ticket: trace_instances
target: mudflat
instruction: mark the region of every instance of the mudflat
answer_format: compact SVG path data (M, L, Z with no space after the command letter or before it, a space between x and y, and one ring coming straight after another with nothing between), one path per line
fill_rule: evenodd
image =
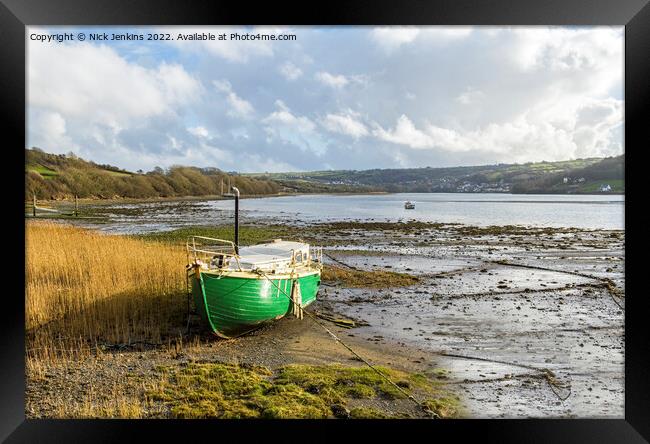
M128 406L147 393L146 384L161 378L160 368L183 368L194 363L227 363L264 367L274 371L290 364L365 366L324 329L323 325L372 364L430 377L436 385L460 398L456 415L479 418L574 417L624 417L624 232L620 230L593 230L513 227L471 227L455 224L349 222L345 223L300 224L300 228L284 227L281 231L326 247L325 265L340 270L322 283L317 302L306 311L359 321L356 328L346 328L319 317L320 326L307 317L301 321L288 316L246 336L223 341L201 332L197 317L190 317L190 335L169 336L160 344L107 344L83 359L67 360L63 365L44 367L28 376L27 417L56 417L63 403L109 402L119 392L128 417ZM362 398L349 400L348 407L358 406L396 417L424 417L409 399ZM409 279L384 280L386 285L371 285L349 280L366 271L366 278L374 273L396 272L409 275ZM140 407L138 416L158 416L162 414Z

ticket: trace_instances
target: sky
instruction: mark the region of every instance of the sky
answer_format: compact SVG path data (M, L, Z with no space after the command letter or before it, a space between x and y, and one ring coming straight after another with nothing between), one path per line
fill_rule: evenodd
M336 27L45 27L27 28L27 147L38 147L49 153L73 153L88 160L114 165L131 171L187 165L242 172L274 172L346 169L437 167L562 160L623 154L624 27ZM171 41L78 41L79 33L133 34L169 33ZM296 35L294 40L230 40L230 34ZM184 41L176 37L196 33L227 34L226 41ZM34 41L31 36L54 36L65 32L74 34L74 41Z

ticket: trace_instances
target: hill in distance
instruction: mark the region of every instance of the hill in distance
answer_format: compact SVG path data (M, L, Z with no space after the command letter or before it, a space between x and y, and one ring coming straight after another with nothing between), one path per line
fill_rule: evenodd
M552 193L565 194L624 193L624 155L606 158L593 158L554 162L542 162L519 164L505 164L440 168L419 168L317 171L293 173L249 174L247 176L273 180L288 188L303 192L334 186L357 187L366 191L407 192L499 192L548 194ZM606 190L609 184L609 191L601 191L601 187Z
M76 195L80 198L108 199L113 198L146 198L200 196L218 195L228 191L228 184L238 187L242 195L268 195L277 194L282 186L271 180L259 179L226 173L216 168L203 168L174 166L166 170L158 168L146 173L142 172L134 173L108 165L101 165L79 158L72 154L48 154L37 148L25 149L26 196L29 200L34 193L38 199L55 200L72 198Z
M222 171L213 167L202 168L182 166L173 166L166 170L157 167L148 172L131 172L109 165L101 165L79 158L73 154L48 154L37 148L25 149L26 197L30 198L34 192L38 199L55 200L75 197L100 199L119 198L154 198L219 195L228 190L228 184L238 187L243 195L271 195L293 193L358 193L381 192L488 192L580 194L609 194L624 193L624 156L582 159L568 161L439 168L416 168L322 171L283 173L258 173L240 174Z

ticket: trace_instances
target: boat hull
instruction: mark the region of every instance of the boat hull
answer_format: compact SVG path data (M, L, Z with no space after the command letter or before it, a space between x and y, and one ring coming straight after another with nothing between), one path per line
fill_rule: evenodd
M271 275L260 276L250 273L235 272L231 273L217 273L195 270L192 280L192 291L195 304L203 325L219 336L226 338L236 337L251 331L270 321L282 318L292 310L292 304L290 297L294 280L299 282L303 308L315 301L320 283L320 271L311 270L294 276L286 275L275 276Z

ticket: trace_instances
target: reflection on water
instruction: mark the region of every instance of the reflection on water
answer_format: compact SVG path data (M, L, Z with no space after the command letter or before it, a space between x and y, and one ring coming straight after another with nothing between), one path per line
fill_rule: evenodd
M403 193L399 194L365 195L306 195L248 199L243 199L240 204L242 222L253 220L262 220L272 223L306 223L347 220L384 221L414 220L484 226L491 225L513 225L610 229L624 229L624 195L522 195L478 193ZM211 225L231 223L233 215L234 202L227 200L156 202L137 204L118 204L94 208L99 212L109 217L109 222L100 226L102 230L119 233L133 233L166 230L192 225ZM414 202L417 208L406 211L403 203L408 200Z

